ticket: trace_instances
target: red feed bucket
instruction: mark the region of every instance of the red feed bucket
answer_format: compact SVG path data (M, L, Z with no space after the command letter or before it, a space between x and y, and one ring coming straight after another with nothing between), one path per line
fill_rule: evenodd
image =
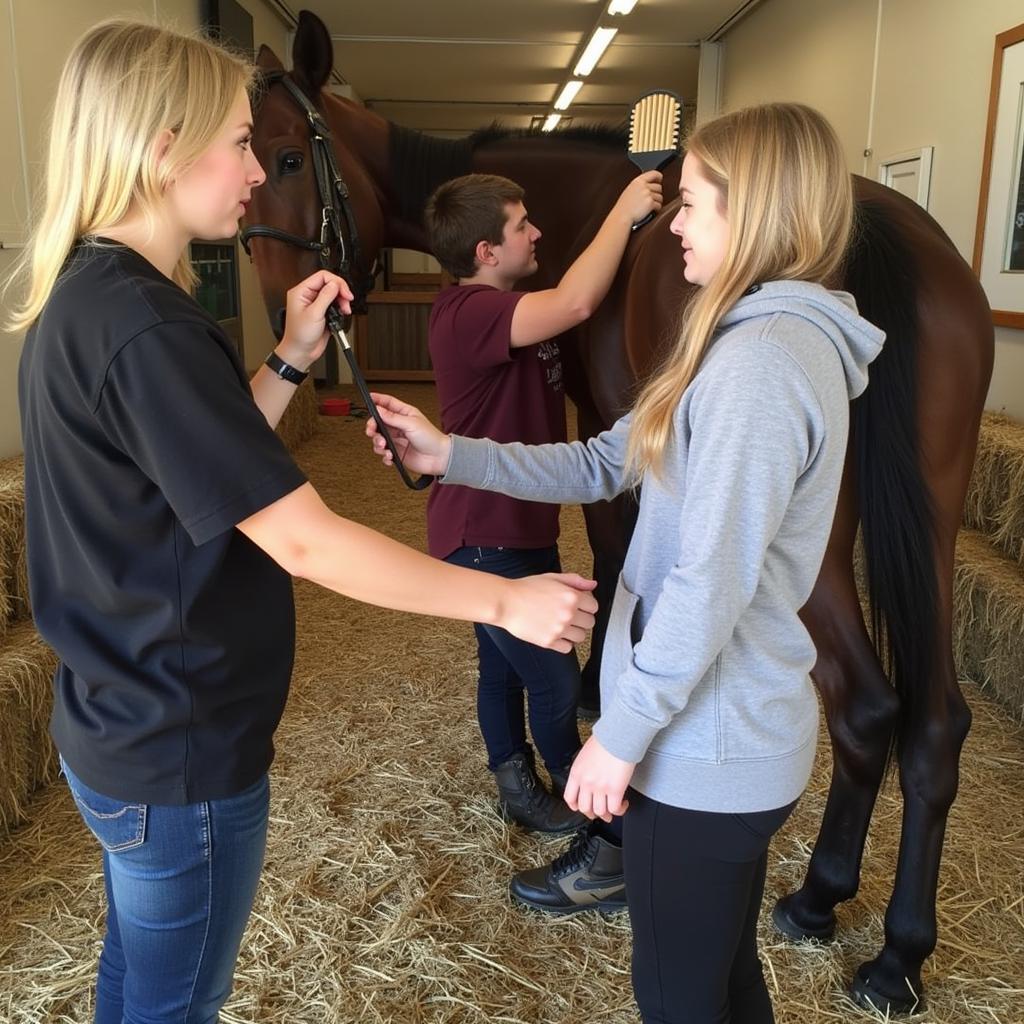
M345 416L350 414L351 408L350 400L346 398L324 398L319 405L319 411L321 415L330 416Z

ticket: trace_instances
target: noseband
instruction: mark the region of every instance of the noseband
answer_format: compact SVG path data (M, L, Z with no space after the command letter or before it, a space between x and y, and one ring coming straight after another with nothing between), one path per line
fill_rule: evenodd
M264 74L266 90L280 82L303 111L310 133L310 144L315 182L321 207L321 222L319 238L306 239L269 225L257 224L245 227L240 233L240 241L247 255L251 256L249 240L254 237L270 238L301 249L317 253L321 268L336 273L347 281L354 294L353 312L365 312L367 295L373 286L373 276L369 273L360 283L354 279L360 263L361 249L356 222L349 200L349 190L342 176L333 151L331 132L326 122L304 93L283 70L274 70ZM343 215L351 252L350 260L342 227ZM332 250L337 252L337 261L332 263Z

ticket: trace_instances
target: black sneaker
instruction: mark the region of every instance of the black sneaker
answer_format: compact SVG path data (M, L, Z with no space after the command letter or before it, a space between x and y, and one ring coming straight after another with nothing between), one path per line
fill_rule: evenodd
M566 915L593 909L608 913L626 909L625 886L622 859L622 849L597 834L592 824L577 833L567 850L549 865L516 873L510 883L510 894L514 902L548 913Z

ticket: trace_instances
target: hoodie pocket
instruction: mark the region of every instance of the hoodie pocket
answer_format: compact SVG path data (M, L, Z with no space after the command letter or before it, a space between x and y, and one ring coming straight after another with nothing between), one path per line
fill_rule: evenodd
M636 622L640 598L627 588L620 572L610 613L602 655L600 685L602 706L606 706L613 698L616 685L623 672L631 665L633 646L639 639L639 628Z

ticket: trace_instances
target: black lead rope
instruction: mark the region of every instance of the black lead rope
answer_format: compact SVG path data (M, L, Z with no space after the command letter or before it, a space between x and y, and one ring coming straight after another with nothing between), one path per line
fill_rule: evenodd
M333 305L327 310L326 321L330 332L343 353L350 368L355 382L368 411L375 421L378 429L392 455L394 464L406 486L417 491L422 490L431 485L435 479L434 475L425 474L414 480L404 466L388 428L371 396L365 380L362 375L344 330L341 316Z

